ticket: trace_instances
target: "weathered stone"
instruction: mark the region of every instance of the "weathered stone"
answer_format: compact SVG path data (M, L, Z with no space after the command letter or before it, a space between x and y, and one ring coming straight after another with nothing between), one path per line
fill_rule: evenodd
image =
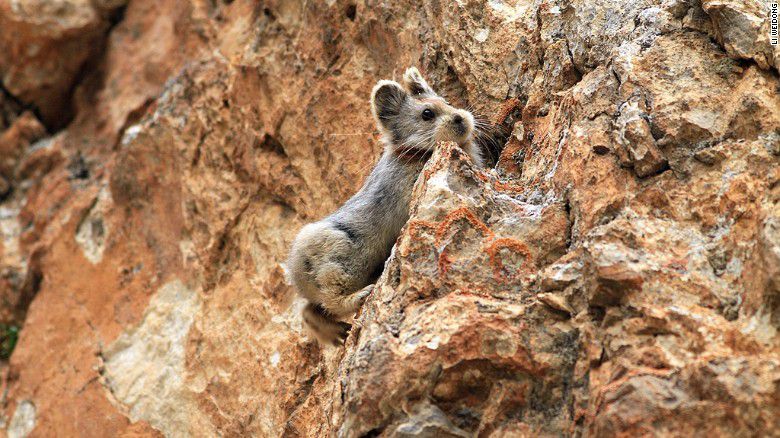
M9 438L22 438L27 437L35 427L36 415L35 405L25 399L19 403L8 427L7 434Z
M5 88L15 97L23 102L36 106L46 122L54 126L62 126L69 118L69 103L72 90L80 70L88 60L100 52L103 36L109 25L108 13L124 4L120 2L107 9L96 9L95 3L88 0L59 0L53 1L31 0L22 1L4 0L0 2L0 44L4 48L0 53L0 77Z
M27 151L28 147L34 142L44 137L46 133L45 129L31 112L25 112L13 121L9 127L0 133L0 175L8 179L13 179L15 175L15 171L23 154Z
M731 56L755 61L762 68L766 69L772 67L776 69L780 68L780 46L770 44L770 22L768 18L770 11L770 3L757 0L702 0L703 10L712 18L715 33L719 41Z
M643 118L636 104L627 102L620 108L620 116L617 122L620 142L626 150L626 160L634 169L638 177L642 178L656 174L668 168L668 163L656 145L647 121Z
M15 188L0 203L0 322L24 323L18 344L4 371L3 423L9 436L473 436L754 435L780 429L780 255L778 207L780 196L780 79L757 1L601 0L510 2L468 0L456 2L132 1L120 17L112 13L122 1L33 3L0 1L0 20L14 20L0 38L12 49L0 55L5 87L25 104L72 102L73 122L52 136L19 134L36 123L10 95L0 93L0 138L7 138L8 180ZM367 102L374 81L395 76L415 64L452 103L476 109L483 132L511 131L495 169L476 169L456 145L440 144L417 182L408 221L371 296L354 320L344 348L321 347L303 333L300 316L302 304L285 280L284 262L291 239L303 224L326 215L354 193L382 150ZM61 17L61 24L32 28L35 17Z

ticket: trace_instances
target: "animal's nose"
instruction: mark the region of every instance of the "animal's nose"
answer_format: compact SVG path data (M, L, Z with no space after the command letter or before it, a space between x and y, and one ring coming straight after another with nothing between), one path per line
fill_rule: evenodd
M461 115L457 114L453 116L453 122L456 124L462 124L463 122L463 118Z

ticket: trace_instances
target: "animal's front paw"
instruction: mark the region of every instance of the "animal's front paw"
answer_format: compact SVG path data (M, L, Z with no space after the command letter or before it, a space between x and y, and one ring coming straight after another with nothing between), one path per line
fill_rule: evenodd
M356 302L358 303L358 307L362 306L365 302L366 300L373 291L374 289L374 284L367 286L356 293Z
M373 290L374 284L367 286L360 290L344 297L332 304L328 309L338 316L345 317L350 316L359 310Z

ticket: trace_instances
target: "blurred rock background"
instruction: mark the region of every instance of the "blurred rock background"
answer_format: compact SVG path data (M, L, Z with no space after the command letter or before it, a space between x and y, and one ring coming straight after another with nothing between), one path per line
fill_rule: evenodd
M780 48L769 45L768 2L757 0L460 0L456 1L302 0L0 0L0 354L3 372L0 423L7 436L494 436L779 436L780 423ZM477 171L449 144L434 155L416 189L411 219L344 348L322 349L303 334L299 313L302 302L285 282L282 263L291 240L301 225L325 215L355 192L382 151L367 104L371 87L377 79L398 77L407 66L417 65L444 96L512 130L494 170Z

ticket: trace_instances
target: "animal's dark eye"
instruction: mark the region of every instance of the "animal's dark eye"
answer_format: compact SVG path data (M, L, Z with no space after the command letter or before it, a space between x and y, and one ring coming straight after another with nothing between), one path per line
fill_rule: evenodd
M433 111L429 109L424 109L421 116L423 120L428 121L432 120L435 116L435 115Z

